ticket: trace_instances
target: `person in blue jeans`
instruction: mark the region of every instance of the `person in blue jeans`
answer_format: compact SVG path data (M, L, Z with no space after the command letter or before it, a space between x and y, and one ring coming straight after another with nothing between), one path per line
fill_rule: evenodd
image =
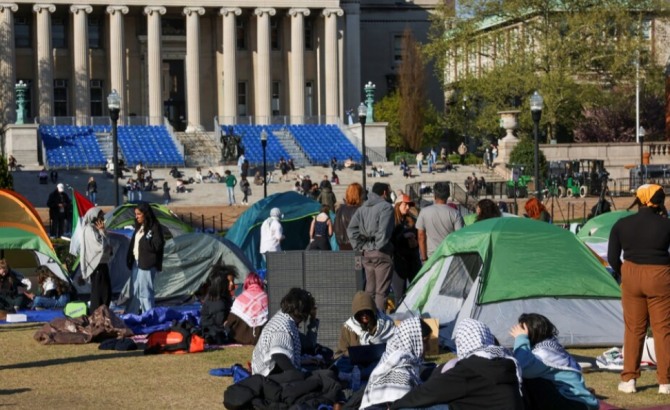
M234 189L237 184L237 180L230 170L226 170L225 173L225 181L227 189L229 205L233 206L236 202L235 198Z
M38 276L38 283L41 289L41 294L33 297L32 309L52 309L63 308L70 300L71 289L69 284L59 278L46 266L42 265L37 268L36 272Z

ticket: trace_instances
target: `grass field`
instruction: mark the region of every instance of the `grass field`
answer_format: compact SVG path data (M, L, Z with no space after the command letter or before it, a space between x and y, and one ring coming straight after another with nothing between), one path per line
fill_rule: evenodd
M198 354L144 356L141 351L125 352L99 350L96 343L84 345L41 345L33 339L33 334L42 325L30 323L0 326L0 345L3 351L0 363L0 407L18 409L50 408L55 409L128 409L186 408L199 409L222 408L223 392L232 379L209 376L208 371L213 368L228 367L236 363L246 364L251 358L252 347L234 347ZM599 398L622 408L640 408L663 405L670 410L670 396L658 395L654 371L645 371L638 381L639 393L632 395L617 393L618 373L597 371L585 374L588 386L595 389ZM571 350L580 361L591 361L605 349ZM440 363L449 359L452 354L443 354L432 359Z

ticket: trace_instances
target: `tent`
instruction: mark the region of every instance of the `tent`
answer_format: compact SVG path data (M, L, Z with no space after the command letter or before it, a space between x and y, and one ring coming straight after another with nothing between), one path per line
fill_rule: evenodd
M466 225L470 225L476 222L477 216L478 215L474 212L463 216L464 224ZM502 213L502 217L513 217L517 218L520 216L511 213L503 212Z
M280 209L284 216L282 222L285 239L281 245L283 250L304 250L309 243L309 230L311 222L311 217L319 213L321 204L309 198L292 191L274 194L257 202L241 215L228 232L226 238L238 245L257 269L262 268L262 258L259 252L260 246L260 228L264 220L269 217L271 209L276 207Z
M184 222L165 206L157 203L151 203L150 205L162 227L164 235L166 239L179 236L188 233L193 232L193 228ZM134 210L137 205L128 203L117 207L105 215L105 222L107 229L125 229L134 226L135 220Z
M27 199L18 193L10 190L0 189L0 251L11 267L29 276L37 266L46 265L59 277L65 281L71 282L67 272L57 255L37 211Z
M440 326L440 339L442 343L453 347L452 333L456 323L462 318L474 318L487 324L503 345L511 346L514 342L508 332L520 314L533 312L545 315L557 326L561 343L570 346L604 346L621 345L623 340L623 322L619 286L591 252L571 232L547 223L524 218L494 218L470 225L449 235L442 243L416 276L398 310L399 316L418 312L424 316L439 318Z
M242 283L248 272L252 271L251 263L237 246L223 238L205 233L188 233L165 241L163 269L156 277L154 285L157 300L187 301L201 286L206 280L212 266L218 263L235 266L240 274L238 281ZM127 291L123 288L128 284L131 272L126 266L126 257L132 234L130 230L109 231L109 236L113 244L114 250L113 257L110 263L110 273L113 293L118 293L127 295ZM77 289L82 293L90 293L90 284Z
M613 225L620 219L635 214L631 211L612 211L597 216L591 219L584 224L577 234L577 237L590 248L607 263L607 256L609 237Z

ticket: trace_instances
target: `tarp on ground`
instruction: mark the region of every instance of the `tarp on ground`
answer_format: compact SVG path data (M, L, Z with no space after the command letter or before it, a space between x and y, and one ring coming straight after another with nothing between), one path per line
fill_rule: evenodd
M281 222L285 238L281 245L283 250L305 250L309 243L309 230L312 218L320 212L321 204L296 192L287 192L274 194L257 202L241 215L228 232L225 237L239 246L256 269L262 269L262 258L259 251L260 247L260 228L262 224L269 216L272 208L278 207L284 216Z
M466 318L475 318L487 324L504 345L513 344L508 332L521 313L539 313L548 317L560 331L559 340L566 346L605 346L620 345L623 340L623 323L619 286L593 253L570 232L548 223L522 218L494 218L473 224L451 234L446 238L416 276L398 310L399 315L413 312L439 319L441 343L453 346L452 333L457 321Z

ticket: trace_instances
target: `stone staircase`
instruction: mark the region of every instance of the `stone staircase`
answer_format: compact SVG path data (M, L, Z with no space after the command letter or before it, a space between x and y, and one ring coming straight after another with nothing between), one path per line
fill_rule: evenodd
M278 139L281 145L283 146L290 158L293 158L294 164L298 167L303 168L309 166L310 162L302 149L297 143L291 133L287 130L281 130L279 131L274 131L273 133Z
M216 140L215 132L197 131L193 133L175 132L176 139L184 146L184 157L186 167L210 167L219 165L221 158L221 146Z

